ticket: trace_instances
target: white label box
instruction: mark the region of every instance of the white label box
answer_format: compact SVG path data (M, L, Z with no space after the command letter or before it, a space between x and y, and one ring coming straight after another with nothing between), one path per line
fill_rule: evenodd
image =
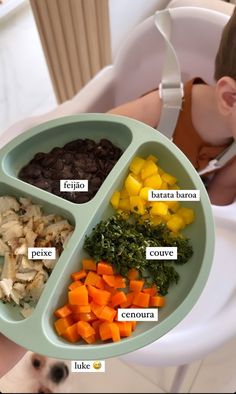
M177 260L177 247L146 247L146 259L151 260Z
M200 201L200 190L149 190L148 193L148 201Z
M118 308L118 321L151 321L158 321L158 309L156 308Z
M65 180L60 180L60 191L63 192L87 192L88 190L88 180L72 180L69 179Z
M31 247L29 248L28 249L28 259L33 260L43 260L43 259L47 260L52 259L52 260L56 259L56 248L54 247L41 247L43 248L37 247Z
M79 361L71 361L71 372L89 373L90 372L105 372L105 360L94 360L90 361L86 360L85 361L81 360Z

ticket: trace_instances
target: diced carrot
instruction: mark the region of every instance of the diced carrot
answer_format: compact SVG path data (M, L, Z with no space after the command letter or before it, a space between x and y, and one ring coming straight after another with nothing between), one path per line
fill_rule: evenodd
M130 288L130 290L134 291L136 293L141 292L144 284L144 280L130 280L129 286Z
M93 286L92 285L88 285L87 288L89 296L93 298L94 294L95 294L97 289Z
M104 320L109 322L113 322L114 319L116 315L117 311L115 309L111 308L108 306L104 306L104 307L101 312L99 316L99 319Z
M73 290L78 287L82 286L84 284L79 280L72 282L68 287L69 290Z
M89 271L84 282L85 285L91 285L96 287L97 282L98 282L101 277L96 273L92 271Z
M90 336L95 334L95 331L93 327L88 322L84 321L79 321L79 322L75 324L77 324L77 328L78 334L84 338L86 338L90 337Z
M99 289L104 289L105 287L105 282L102 277L100 277L96 284L96 287Z
M91 309L91 311L98 317L96 318L100 318L100 315L104 307L105 306L101 305L103 306L99 305L93 301L90 303Z
M137 280L139 276L139 274L138 270L134 269L136 268L132 268L128 271L127 276L129 280Z
M137 323L137 321L131 321L132 327L132 331L134 331L136 327Z
M145 294L149 294L151 297L156 295L157 293L157 288L154 286L149 288L145 288L142 290Z
M131 336L132 332L132 323L130 322L119 322L115 323L117 324L119 328L121 338L122 337L127 337Z
M112 338L111 330L110 327L110 323L106 322L102 323L101 323L99 327L99 334L102 341L104 341Z
M84 259L86 258L82 259L82 265L84 270L91 271L96 271L97 269L97 265L95 261L91 259Z
M96 339L100 339L99 328L100 324L101 324L103 323L99 320L96 320L91 323L93 328L94 328L95 332L95 337Z
M95 289L96 291L94 292L93 299L94 302L100 305L107 305L111 297L111 295L108 291L100 289Z
M95 343L96 341L96 337L94 333L93 335L92 335L88 337L83 337L84 340L89 344Z
M71 316L68 316L64 318L61 318L55 321L54 326L59 336L61 336L66 330L69 326L73 325L73 320Z
M88 305L88 291L86 286L84 285L73 290L68 293L69 304L74 305Z
M87 304L89 305L71 305L70 307L73 312L78 313L90 313L91 311L91 305Z
M161 307L165 306L165 297L161 296L154 296L150 297L150 299L149 306L154 307Z
M54 313L55 316L59 318L64 318L70 315L71 315L72 312L68 305L64 305L63 307L57 309Z
M73 281L77 281L81 279L86 277L87 275L86 271L84 270L80 270L80 271L72 273L71 276L71 277Z
M123 302L120 304L121 308L127 308L131 306L133 302L134 294L136 293L131 292L127 294L126 295L126 299L128 299L124 302Z
M108 286L105 282L104 290L108 290L106 291L110 292L111 295L113 295L118 291L113 287Z
M111 335L113 342L115 342L120 341L121 337L120 339L120 331L118 326L117 323L110 323L110 327Z
M105 262L101 261L97 264L97 273L100 275L113 275L113 270L112 265L111 265Z
M74 343L75 342L79 341L80 337L80 336L77 331L77 324L74 324L70 326L62 333L63 338L64 338L70 342Z
M79 317L81 321L84 321L89 322L93 321L97 319L96 315L92 312L88 312L90 313L79 313Z
M103 275L102 277L106 284L112 288L116 287L115 286L115 276L113 275Z
M123 277L119 275L116 275L115 278L115 286L113 287L118 288L126 288L126 279Z
M138 306L141 307L147 307L149 306L150 296L149 294L146 294L142 292L139 292L134 295L133 303Z
M127 298L124 292L123 291L119 291L121 292L117 292L114 296L113 294L111 301L114 308L115 307L122 304L122 303L127 302Z

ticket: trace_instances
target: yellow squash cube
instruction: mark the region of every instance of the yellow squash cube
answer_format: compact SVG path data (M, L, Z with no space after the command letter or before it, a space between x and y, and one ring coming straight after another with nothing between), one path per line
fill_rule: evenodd
M136 156L132 161L129 167L130 171L132 172L136 175L138 175L140 173L141 169L145 163L145 160L142 158L138 156Z
M140 190L142 186L142 184L131 175L133 174L129 174L125 181L125 187L127 191L130 196L138 195Z
M185 223L183 219L180 215L174 214L173 214L171 218L166 222L167 226L171 231L176 232L177 232L185 227Z
M129 198L122 198L124 199L120 199L119 202L118 208L124 211L129 211L130 209L130 202Z
M155 156L151 154L147 156L149 157L146 158L146 160L150 160L154 162L155 164L158 160L159 159Z
M160 202L156 201L150 203L151 210L150 211L151 215L164 216L168 214L168 207L166 203L161 201Z
M148 194L149 190L152 190L152 188L148 187L145 187L141 188L141 189L139 193L139 196L146 201L148 201Z
M195 217L194 212L192 209L184 207L183 207L179 209L178 208L177 214L180 215L183 219L186 225L187 224L191 224L194 220Z
M129 196L129 195L126 189L123 188L120 192L120 196L121 200L123 198L128 198Z
M119 204L120 198L120 193L119 191L115 191L112 196L110 201L114 209L117 209Z
M174 201L170 200L171 201L166 201L166 205L167 204L170 211L175 213L180 207L180 203L178 201Z
M156 164L152 161L151 160L147 160L144 164L141 170L141 179L143 179L143 180L150 176L158 173L158 168Z
M141 215L144 215L145 211L145 204L146 202L139 196L130 196L130 210L137 213Z
M153 189L160 189L161 183L162 185L162 180L160 175L158 174L154 174L156 175L153 175L149 177L144 180L144 186L149 187Z
M163 173L162 176L162 180L166 182L169 185L173 185L177 182L177 178L168 173Z

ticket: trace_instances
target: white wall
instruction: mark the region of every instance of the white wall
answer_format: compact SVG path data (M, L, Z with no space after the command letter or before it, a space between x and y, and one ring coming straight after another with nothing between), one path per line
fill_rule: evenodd
M169 2L169 0L109 0L110 25L111 33L111 38L112 54L113 59L120 45L123 41L131 29L137 24L149 16L153 14L156 10L164 8Z

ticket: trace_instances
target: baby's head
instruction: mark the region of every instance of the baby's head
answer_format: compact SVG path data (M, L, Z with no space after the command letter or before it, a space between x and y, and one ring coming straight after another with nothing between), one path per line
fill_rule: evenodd
M230 123L231 129L234 137L236 140L236 6L234 11L223 31L218 51L216 56L215 63L215 70L214 77L216 81L216 93L218 108L220 113L224 116L228 116Z

